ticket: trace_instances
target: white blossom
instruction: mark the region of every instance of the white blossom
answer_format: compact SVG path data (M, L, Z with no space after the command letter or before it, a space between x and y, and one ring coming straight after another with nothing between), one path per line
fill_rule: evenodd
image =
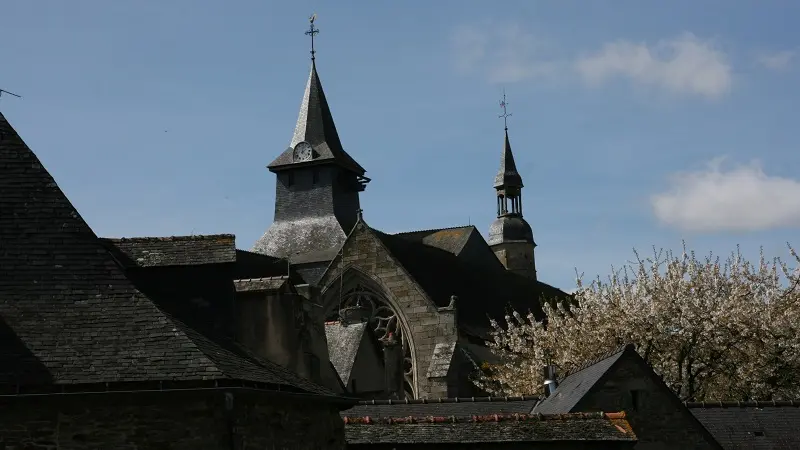
M493 395L528 395L541 392L543 368L548 362L554 363L562 374L621 345L633 342L637 350L682 400L707 400L792 399L800 397L800 272L778 258L767 260L762 253L757 263L748 262L737 249L725 262L711 255L701 259L684 247L682 254L655 251L653 257L642 259L635 251L636 261L612 273L605 282L599 277L587 285L579 276L572 306L544 303L546 324L536 320L532 314L512 313L502 322L492 321L488 345L503 363L495 365L484 364L474 382ZM789 251L795 262L800 262L797 252L789 245Z

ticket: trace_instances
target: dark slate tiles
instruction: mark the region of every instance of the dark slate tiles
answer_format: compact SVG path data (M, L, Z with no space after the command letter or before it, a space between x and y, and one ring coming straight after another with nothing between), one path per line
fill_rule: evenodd
M324 161L331 161L359 175L364 175L365 171L343 148L337 132L334 121L317 72L316 66L313 62L304 94L295 130L289 147L268 166L272 171L296 164L294 160L294 147L301 142L306 142L312 145L314 156L313 162Z
M106 238L102 240L107 246L115 249L124 256L117 256L123 264L144 267L177 266L229 263L236 262L235 236L230 234L219 235L203 235L160 237Z
M353 366L364 336L367 331L367 323L363 322L344 325L338 322L329 322L325 324L325 332L328 345L329 357L340 378L345 385L348 385Z
M696 403L692 402L685 404L692 413L714 437L725 450L794 450L800 448L800 401L772 402L718 402Z
M558 416L500 415L461 417L375 418L358 418L349 416L345 417L345 433L348 444L407 444L411 443L424 444L457 444L507 442L518 442L593 441L634 442L636 437L622 413L579 413Z
M392 417L399 418L413 416L425 417L432 416L463 416L501 414L529 414L539 400L539 397L528 396L524 397L478 397L456 398L397 400L378 400L362 401L351 409L342 412L342 416L361 417Z

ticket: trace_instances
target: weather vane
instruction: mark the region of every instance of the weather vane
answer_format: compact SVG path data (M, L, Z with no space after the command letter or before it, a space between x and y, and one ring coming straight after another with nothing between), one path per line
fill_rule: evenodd
M311 37L311 58L313 62L315 60L315 56L314 39L315 35L319 33L319 29L316 28L314 24L316 19L316 14L313 14L309 19L310 25L309 30L304 33Z
M21 96L13 93L9 91L1 89L0 90L0 96L1 98L3 93L8 94L18 98L21 98Z
M503 114L499 115L499 118L503 118L504 120L504 126L506 131L507 129L507 121L508 117L512 116L512 114L507 112L507 106L505 90L503 92L503 98L500 102L500 106L503 110Z

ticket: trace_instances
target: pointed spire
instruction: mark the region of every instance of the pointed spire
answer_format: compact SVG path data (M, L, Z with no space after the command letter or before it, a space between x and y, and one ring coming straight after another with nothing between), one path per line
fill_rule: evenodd
M524 187L521 177L517 170L510 144L507 127L505 130L505 138L503 154L502 153L500 168L495 178L494 187L499 188L513 187L520 188Z
M343 148L317 71L315 59L315 51L312 43L312 63L294 133L291 140L289 148L285 151L267 167L273 170L298 163L304 163L326 161L331 161L363 177L365 171ZM312 150L309 158L296 159L294 149L300 143L310 144ZM311 29L305 33L313 37L318 31L313 25L313 15Z

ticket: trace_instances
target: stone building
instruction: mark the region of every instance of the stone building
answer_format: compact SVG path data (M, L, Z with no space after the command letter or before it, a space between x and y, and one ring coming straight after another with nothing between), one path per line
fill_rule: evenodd
M523 216L522 202L523 180L516 167L507 128L500 153L500 167L491 185L497 195L496 218L489 228L487 242L475 226L466 226L387 234L368 226L362 214L359 197L370 181L364 168L346 151L338 135L329 104L322 87L316 63L313 58L300 109L300 113L288 147L267 167L277 176L274 221L252 248L252 252L288 259L318 296L327 321L329 351L349 394L370 398L412 398L480 395L469 378L476 365L492 357L484 347L489 317L502 317L509 305L541 315L540 300L566 297L565 293L536 279L533 231ZM382 380L384 388L379 391L374 380ZM396 343L386 347L390 334Z
M324 335L322 317L304 306L304 296L295 293L291 281L299 276L277 268L273 258L236 251L232 236L135 240L99 240L44 167L0 113L0 448L119 449L236 449L261 448L336 449L344 447L343 423L338 411L352 405L332 390L308 379L337 379L330 365L313 363L328 360L327 347L314 344L313 334ZM268 322L271 317L284 321L282 328ZM288 355L280 364L272 361L276 355ZM266 346L251 345L254 341L271 342ZM310 326L314 316L319 319L318 326Z

